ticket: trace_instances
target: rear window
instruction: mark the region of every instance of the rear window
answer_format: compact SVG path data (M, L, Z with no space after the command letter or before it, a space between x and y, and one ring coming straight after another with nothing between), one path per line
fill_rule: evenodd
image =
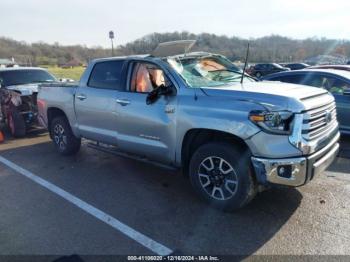
M90 87L106 89L112 89L121 90L122 88L121 78L122 74L121 74L124 62L125 61L119 60L117 61L109 61L96 63L96 64L93 69L88 82L88 86Z

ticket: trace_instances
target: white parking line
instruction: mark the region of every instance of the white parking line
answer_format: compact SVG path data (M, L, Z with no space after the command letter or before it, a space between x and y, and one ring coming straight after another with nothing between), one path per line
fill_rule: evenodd
M96 208L71 194L66 191L47 181L35 175L29 171L6 159L0 156L0 162L36 183L42 186L65 199L96 218L114 228L130 238L134 240L155 253L159 255L165 256L171 254L173 251L165 246L155 241L141 233L128 226L115 218Z

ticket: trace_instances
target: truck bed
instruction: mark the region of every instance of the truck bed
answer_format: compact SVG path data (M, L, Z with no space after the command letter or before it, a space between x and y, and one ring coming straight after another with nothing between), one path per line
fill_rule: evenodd
M75 121L74 100L75 91L78 86L78 83L62 83L56 82L58 83L46 83L41 85L39 89L38 100L39 117L38 117L40 124L47 128L48 125L47 120L48 104L50 108L56 108L62 110L66 115L70 123L74 125Z

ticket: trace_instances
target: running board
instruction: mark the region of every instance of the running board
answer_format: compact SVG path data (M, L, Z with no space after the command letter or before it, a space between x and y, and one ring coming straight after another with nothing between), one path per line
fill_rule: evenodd
M91 142L87 143L88 148L89 147L102 152L115 155L117 156L135 160L139 161L144 163L151 164L158 167L169 170L174 171L178 170L176 167L169 165L162 164L148 159L146 157L142 157L137 155L129 154L125 152L121 151L118 150L117 147L98 142L94 143L95 142Z

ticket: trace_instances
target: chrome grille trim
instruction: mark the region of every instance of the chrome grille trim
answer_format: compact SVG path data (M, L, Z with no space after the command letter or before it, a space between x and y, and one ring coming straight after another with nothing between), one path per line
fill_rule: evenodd
M302 136L306 141L312 141L325 136L331 132L335 129L338 128L336 108L335 101L325 105L317 108L306 111L303 115L303 119Z

